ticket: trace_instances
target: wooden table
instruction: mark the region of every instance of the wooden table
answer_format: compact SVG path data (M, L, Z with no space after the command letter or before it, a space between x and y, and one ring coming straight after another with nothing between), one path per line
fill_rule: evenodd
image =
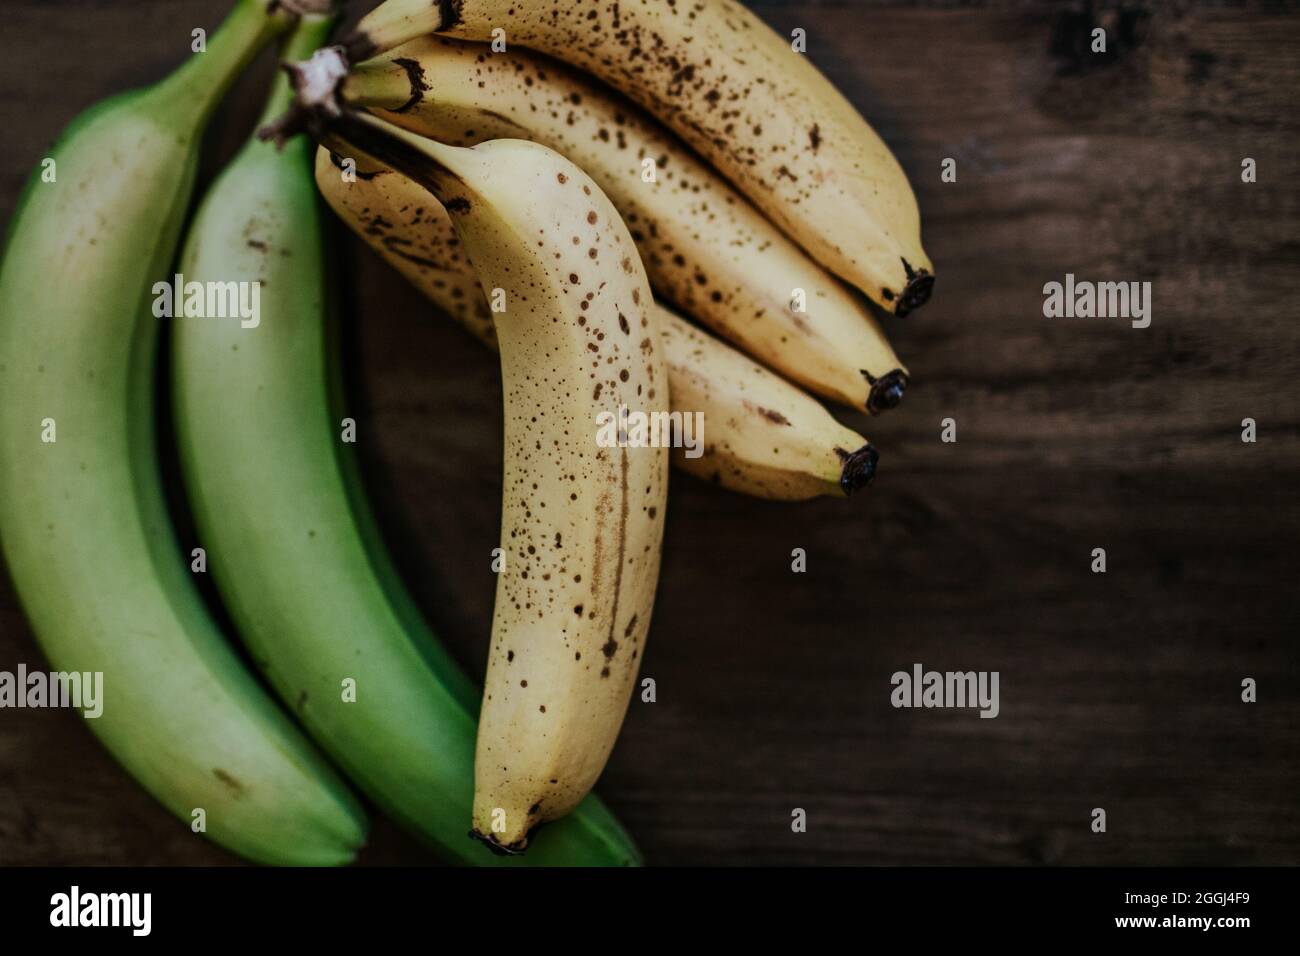
M806 28L809 54L874 123L914 179L939 280L930 306L887 327L915 374L905 405L875 421L845 414L882 452L877 485L854 500L771 505L674 476L662 584L643 672L657 680L658 702L635 703L600 789L657 864L1294 864L1300 861L1300 672L1297 635L1300 326L1300 161L1297 157L1300 17L1184 2L1176 13L1130 3L1122 13L1023 2L960 10L946 4L764 3L755 6L780 32ZM433 311L350 236L342 242L353 402L367 478L388 539L420 604L468 669L481 677L491 613L501 471L501 403L495 359ZM226 0L157 3L8 1L0 47L6 78L0 98L0 212L7 222L23 181L67 120L102 95L159 77L187 53L190 29L218 22ZM234 860L172 820L113 763L71 712L0 710L0 863L215 864ZM890 675L917 662L936 669L999 671L1002 713L988 721L969 711L892 709ZM1117 320L1045 319L1042 286L1065 276L1153 283L1153 324L1142 331ZM265 58L223 112L203 175L210 176L248 134L271 66ZM43 662L8 584L0 585L0 669ZM378 821L364 863L428 863L432 858L388 823ZM1109 27L1109 55L1086 51L1094 22ZM1258 681L1258 704L1240 702L1242 678ZM1107 833L1090 832L1092 808L1107 809ZM940 442L940 420L956 419L958 442ZM957 182L940 182L943 158L957 159ZM1240 441L1244 417L1258 421L1258 442ZM807 549L807 573L791 573L794 547ZM1107 549L1107 573L1090 572L1095 547ZM807 833L791 832L792 809L807 810ZM1244 157L1257 161L1258 182L1241 182Z

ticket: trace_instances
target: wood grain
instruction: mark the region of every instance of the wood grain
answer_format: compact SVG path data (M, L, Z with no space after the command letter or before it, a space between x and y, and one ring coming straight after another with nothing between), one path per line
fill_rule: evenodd
M893 146L915 184L939 281L930 306L887 327L916 376L904 406L874 421L844 413L883 453L876 487L851 502L756 503L674 475L662 584L643 672L657 681L657 703L635 703L601 788L655 864L1294 864L1300 861L1300 664L1296 656L1300 327L1300 160L1297 156L1300 18L1265 7L992 5L766 2L754 6L777 30L807 29L809 53ZM398 282L360 243L340 235L353 397L367 476L386 535L420 604L468 669L481 677L489 629L500 488L501 401L495 360ZM216 24L224 0L143 4L9 0L0 47L7 74L0 98L0 212L7 221L23 181L66 121L103 94L155 78L186 54L190 28ZM230 863L231 856L191 838L124 775L69 713L0 710L0 863ZM890 674L911 666L1001 672L1001 716L890 708ZM1070 271L1081 278L1153 282L1154 320L1145 331L1114 320L1045 320L1041 287ZM207 175L232 153L251 125L271 63L263 61L222 115ZM42 659L7 584L0 587L0 669ZM381 821L363 863L432 863L429 855ZM1094 58L1081 39L1095 22L1111 29L1112 53ZM1091 808L1107 808L1108 833L1089 832ZM1259 704L1241 704L1239 682L1259 681ZM1092 548L1107 548L1108 573L1089 573ZM1258 420L1259 443L1240 442L1242 418ZM958 442L939 442L942 418L957 420ZM1240 182L1242 158L1257 160L1258 183ZM794 547L807 549L808 573L790 572ZM791 833L792 809L808 811L808 833ZM943 158L957 159L957 183L939 181Z

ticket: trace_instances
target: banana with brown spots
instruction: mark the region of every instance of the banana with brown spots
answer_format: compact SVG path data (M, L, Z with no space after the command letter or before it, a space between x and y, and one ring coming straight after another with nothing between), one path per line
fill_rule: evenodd
M880 137L805 55L736 0L554 0L548 4L517 0L387 0L361 20L343 45L354 64L422 35L437 33L479 41L499 39L534 49L586 70L649 109L734 183L773 220L823 264L858 287L889 311L903 315L928 301L933 284L933 268L920 242L920 219L915 197L900 165Z
M873 480L877 458L876 449L861 436L836 421L817 400L665 308L655 306L667 369L671 410L683 416L697 412L704 414L704 454L689 458L686 448L673 448L672 461L678 468L728 489L768 499L790 500L850 494ZM340 218L429 299L449 313L490 348L497 348L492 314L447 213L427 191L407 177L363 155L353 155L355 176L343 176L344 160L322 147L316 153L316 180L321 193Z
M348 142L422 183L448 211L485 291L498 308L492 315L501 356L505 405L505 445L500 570L475 764L474 834L496 849L520 853L536 825L568 814L591 791L612 749L632 694L651 615L658 575L667 490L667 446L643 441L635 425L605 441L602 421L621 410L666 421L668 385L648 281L626 226L602 191L575 165L543 146L519 140L497 140L469 149L440 145L358 113L339 116L325 142L346 152Z
M557 150L585 170L607 193L627 222L655 291L775 371L824 397L875 413L894 407L903 397L908 375L863 299L822 268L671 133L630 102L562 64L519 48L494 55L486 45L429 35L411 41L391 52L356 66L340 88L343 99L414 132L454 145L469 145L495 138L523 137Z

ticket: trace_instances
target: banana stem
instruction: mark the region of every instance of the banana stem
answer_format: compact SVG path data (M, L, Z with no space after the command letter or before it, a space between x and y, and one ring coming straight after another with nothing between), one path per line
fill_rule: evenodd
M258 139L273 140L279 147L297 133L306 132L319 141L322 129L341 111L337 93L347 73L348 63L341 46L332 46L316 50L308 59L287 60L282 65L288 75L294 94L287 109L275 119L262 125L257 132Z
M294 31L286 38L280 51L280 59L285 67L286 75L277 80L263 110L258 124L259 128L270 124L290 109L296 96L292 75L289 71L288 64L310 57L326 40L334 24L333 16L304 16Z
M353 66L344 81L340 92L342 100L349 105L364 108L400 111L418 101L426 90L420 66L416 60L399 59L395 60L377 59Z
M150 94L157 99L159 115L175 119L178 128L188 128L195 133L203 128L216 106L239 73L269 41L294 21L283 13L270 14L265 0L239 0L228 17L208 40L204 52L193 52L186 63L154 87Z

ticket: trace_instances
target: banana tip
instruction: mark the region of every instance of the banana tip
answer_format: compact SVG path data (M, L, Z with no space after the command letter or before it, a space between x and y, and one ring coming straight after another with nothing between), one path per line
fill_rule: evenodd
M496 855L503 856L515 856L523 854L527 847L527 836L509 844L504 844L500 842L495 834L490 833L486 834L475 828L469 831L469 836L483 844Z
M846 496L850 496L863 487L871 484L875 476L879 455L875 447L868 442L858 450L850 453L839 448L835 449L842 462L840 485Z
M907 276L907 282L898 298L894 312L896 316L903 317L928 302L931 296L935 279L934 275L925 269L914 270L904 259L903 261Z
M873 415L897 407L901 402L905 394L908 381L908 375L901 369L895 369L878 378L867 377L871 385L866 406L867 410Z

